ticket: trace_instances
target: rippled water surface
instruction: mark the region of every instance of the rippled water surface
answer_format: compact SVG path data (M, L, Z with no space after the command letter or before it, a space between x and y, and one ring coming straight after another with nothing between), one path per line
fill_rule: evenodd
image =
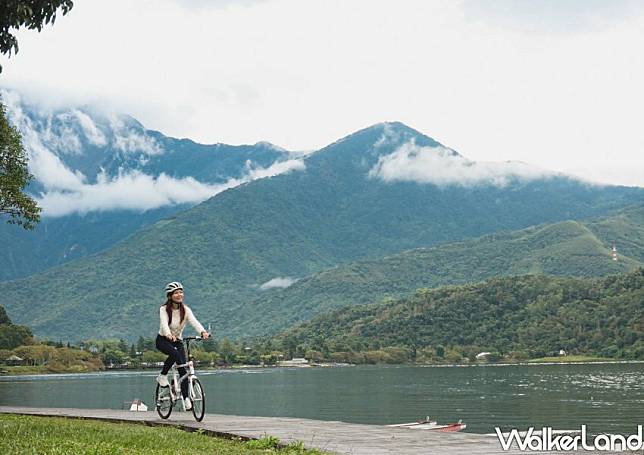
M468 425L467 431L481 433L493 432L495 426L509 427L550 426L561 429L579 429L581 424L587 424L591 431L633 433L637 424L644 424L644 363L624 364L544 365L481 366L473 367L370 366L333 368L220 370L198 372L206 392L207 412L242 415L285 416L364 423L383 424L413 421L425 416L436 418L440 422L449 422L461 419ZM0 377L0 405L11 405L121 409L124 402L140 397L148 406L152 403L155 371L139 372L117 372L77 375L49 375L14 377Z

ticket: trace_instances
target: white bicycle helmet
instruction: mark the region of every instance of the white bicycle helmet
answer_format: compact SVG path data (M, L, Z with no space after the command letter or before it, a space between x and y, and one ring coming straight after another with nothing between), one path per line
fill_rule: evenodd
M179 290L184 290L183 285L179 282L169 282L165 287L165 292L166 296L173 293L174 291Z

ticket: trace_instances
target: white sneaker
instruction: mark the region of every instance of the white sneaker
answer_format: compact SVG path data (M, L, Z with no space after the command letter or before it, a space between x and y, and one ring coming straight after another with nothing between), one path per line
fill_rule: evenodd
M156 379L158 383L161 387L168 387L169 385L168 378L167 380L167 375L163 375L159 374Z
M185 410L188 411L192 410L192 403L190 399L189 398L185 398L184 401L185 406Z

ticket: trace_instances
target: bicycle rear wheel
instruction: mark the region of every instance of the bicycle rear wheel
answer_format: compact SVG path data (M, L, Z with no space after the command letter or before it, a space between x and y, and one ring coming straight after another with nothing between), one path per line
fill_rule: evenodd
M193 381L193 386L192 388L193 392L191 397L192 403L192 412L195 418L198 422L202 421L205 413L205 397L202 386L198 379L194 378Z
M170 387L162 387L157 383L155 397L156 409L159 416L163 419L167 419L170 415L172 411L173 407L173 402Z

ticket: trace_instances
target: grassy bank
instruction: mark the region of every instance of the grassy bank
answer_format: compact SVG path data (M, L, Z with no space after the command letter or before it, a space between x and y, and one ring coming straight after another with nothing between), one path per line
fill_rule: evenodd
M300 444L293 444L283 448L277 448L278 441L270 436L258 441L242 442L212 437L198 432L190 433L175 428L165 427L148 427L143 425L60 418L11 415L0 415L0 453L23 454L39 454L48 455L88 453L96 454L175 454L213 453L234 455L241 454L264 454L268 453L320 455L324 452L304 449Z
M0 375L19 375L42 374L78 373L85 373L103 371L98 368L95 368L82 365L73 365L68 367L64 366L55 366L42 365L28 366L0 366Z

